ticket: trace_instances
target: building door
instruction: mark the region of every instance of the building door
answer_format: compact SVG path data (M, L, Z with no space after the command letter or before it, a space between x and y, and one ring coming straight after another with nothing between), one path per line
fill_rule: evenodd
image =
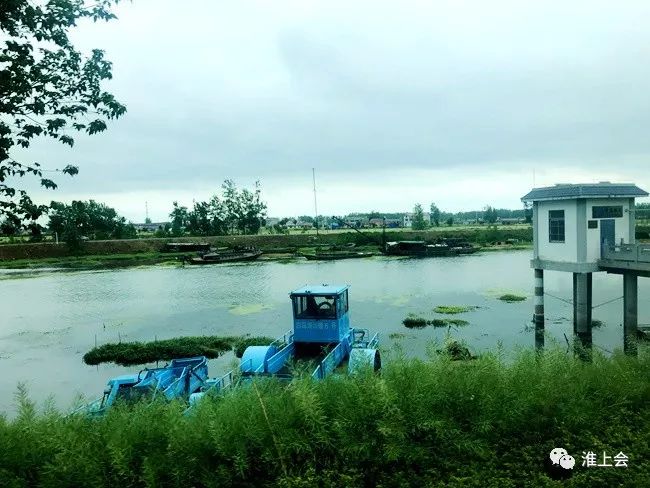
M615 246L615 219L601 219L600 222L600 232L601 254L602 256L602 250L607 247Z

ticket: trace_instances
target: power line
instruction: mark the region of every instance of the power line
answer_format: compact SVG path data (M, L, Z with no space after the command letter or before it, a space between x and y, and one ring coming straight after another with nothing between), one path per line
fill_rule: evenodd
M622 296L605 302L598 305L592 307L592 309L598 308L599 307L613 302L625 298Z

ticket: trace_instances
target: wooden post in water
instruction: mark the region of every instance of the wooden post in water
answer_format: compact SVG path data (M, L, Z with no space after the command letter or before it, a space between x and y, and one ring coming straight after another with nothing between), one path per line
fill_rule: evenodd
M632 273L623 273L624 289L624 350L626 354L636 356L638 352L637 347L638 310L638 278L636 274Z

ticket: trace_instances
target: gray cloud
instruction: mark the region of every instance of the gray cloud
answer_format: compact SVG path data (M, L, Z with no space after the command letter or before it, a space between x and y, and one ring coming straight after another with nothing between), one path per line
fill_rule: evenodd
M645 27L650 16L650 3L639 1L615 5L610 2L489 2L380 3L310 2L185 2L143 0L119 6L120 19L107 25L82 25L77 41L84 48L103 46L116 68L111 88L129 108L128 114L99 137L80 139L74 151L42 143L25 155L56 165L79 161L82 173L73 185L66 184L61 196L81 192L110 193L200 188L219 185L224 178L292 181L315 166L322 172L353 178L372 172L383 175L420 170L440 171L453 168L456 179L481 172L487 180L508 171L531 172L533 167L557 171L557 181L565 174L592 176L599 172L625 179L646 168L650 147L650 96L646 93L650 80L650 32ZM528 180L512 193L528 189Z

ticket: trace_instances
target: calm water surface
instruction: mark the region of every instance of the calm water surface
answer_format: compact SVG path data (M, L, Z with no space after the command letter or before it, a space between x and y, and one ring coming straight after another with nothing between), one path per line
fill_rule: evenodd
M121 340L153 340L185 335L278 335L291 328L291 311L288 292L307 283L350 283L350 308L353 325L380 332L382 346L389 348L399 343L406 353L423 357L430 341L444 341L446 334L465 341L475 353L502 345L506 350L534 346L534 332L531 328L533 272L529 267L530 251L512 251L451 258L415 259L376 258L330 262L265 262L194 267L148 267L96 272L48 273L28 278L9 277L5 271L0 284L0 411L14 411L13 395L18 382L26 382L32 397L39 402L52 395L59 407L68 409L77 393L98 397L109 377L138 369L105 365L94 367L83 365L82 355L94 345ZM435 305L475 305L481 308L458 316L471 322L468 326L449 330L443 328L407 329L400 323L409 311L433 318ZM604 326L593 331L594 346L610 351L622 345L622 299L594 309L594 318L604 321ZM546 342L566 346L564 334L572 338L571 304L547 296ZM622 296L622 277L596 273L593 282L594 306ZM546 292L563 299L571 300L571 274L546 272ZM639 322L650 323L650 279L639 279ZM233 361L232 353L210 363L212 376L226 370ZM504 292L523 293L529 297L526 301L509 304L495 299ZM388 335L397 333L405 336L391 339Z

